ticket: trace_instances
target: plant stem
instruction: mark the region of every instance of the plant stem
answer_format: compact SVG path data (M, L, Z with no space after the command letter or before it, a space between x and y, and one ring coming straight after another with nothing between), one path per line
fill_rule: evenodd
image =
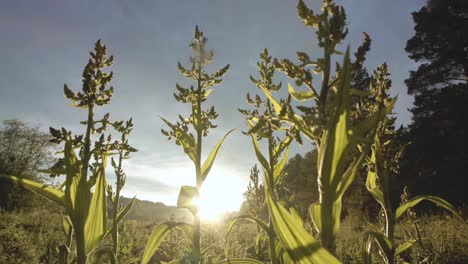
M201 174L201 163L202 141L202 126L201 103L202 99L201 74L201 65L199 62L198 65L197 92L197 111L196 116L197 124L196 128L197 138L197 143L196 168L196 185L198 192L200 192L202 183ZM197 263L200 263L201 255L201 238L200 217L199 212L200 208L199 207L194 217L193 246L193 252L197 259Z
M117 175L116 190L114 206L113 217L113 230L112 234L113 246L113 252L115 256L116 260L117 258L119 241L118 240L119 233L118 232L118 225L117 218L118 214L119 206L121 184L121 175ZM118 167L117 170L119 174L122 166L123 152L121 149L119 155ZM121 142L125 142L125 135L123 135L123 141Z
M85 251L85 246L84 227L84 223L83 226L77 226L76 228L76 232L75 236L76 242L77 262L77 264L86 264L87 260L87 257Z
M90 104L88 107L88 113L87 126L86 133L84 141L83 154L81 162L81 172L80 185L87 185L88 166L91 156L90 152L91 146L91 139L92 129L94 121L94 105ZM80 215L72 218L73 225L75 228L76 250L77 254L77 264L85 264L87 260L85 249L85 243L84 228L86 220L87 215Z

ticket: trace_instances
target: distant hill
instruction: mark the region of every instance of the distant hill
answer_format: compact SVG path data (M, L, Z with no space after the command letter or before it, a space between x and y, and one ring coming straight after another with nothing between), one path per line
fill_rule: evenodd
M131 220L136 220L142 222L159 222L171 219L172 218L176 221L190 222L192 219L192 215L188 210L184 209L180 209L175 206L168 206L163 203L159 202L154 202L143 200L136 199L131 210L126 216L126 219ZM130 202L131 198L121 197L121 205L124 206Z

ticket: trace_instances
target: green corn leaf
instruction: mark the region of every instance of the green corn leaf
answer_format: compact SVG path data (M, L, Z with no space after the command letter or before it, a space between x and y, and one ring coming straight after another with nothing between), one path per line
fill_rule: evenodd
M377 243L382 254L386 259L387 263L389 258L392 254L393 244L383 233L371 231L369 231L365 233L366 240L365 238L365 240L364 253L363 251L364 261L366 263L372 263L371 258L371 254L372 246L373 242Z
M320 236L322 244L328 246L334 243L334 238L339 227L341 210L341 198L340 194L346 190L346 184L345 171L348 160L348 152L354 150L355 146L350 140L348 132L349 128L348 121L351 102L350 89L351 70L348 47L344 60L342 74L338 88L336 97L334 101L333 114L328 121L324 130L318 150L318 175L321 185L321 190L322 196L320 210L320 226L321 224ZM315 219L319 216L315 214Z
M279 115L281 111L282 108L280 104L274 97L269 90L266 89L262 87L259 88L263 91L263 92L267 98L273 106L274 109L276 114Z
M270 193L267 191L267 198L274 227L281 243L295 263L302 263L306 264L315 263L326 263L331 264L336 263L340 263L337 259L321 246L319 241L315 240L303 227L296 224L296 221L292 215L281 205L272 198Z
M223 260L219 262L215 262L218 264L225 264L223 263L232 264L265 264L262 262L257 260L245 258L244 259L238 258L234 259L229 259Z
M116 219L117 223L121 222L121 221L128 213L131 209L133 205L136 198L136 196L134 196L130 202L122 209L119 212Z
M408 249L411 248L416 241L417 240L409 240L411 241L406 241L400 245L396 248L394 256L397 256Z
M366 183L366 187L368 190L377 201L383 208L385 208L385 204L384 197L382 192L379 188L377 184L377 176L375 170L373 171L369 170L367 176ZM375 150L372 153L370 162L375 164L376 159Z
M265 233L269 236L269 240L270 239L274 238L274 235L269 228L267 223L255 217L246 215L242 215L242 216L235 217L235 218L231 220L227 227L227 231L225 241L225 245L224 249L225 253L225 256L227 256L227 245L229 237L232 231L234 226L239 223L239 221L245 220L256 224L265 231Z
M120 210L117 216L116 221L118 223L122 222L121 221L131 209L133 205L136 198L136 197L137 196L133 197L129 204L127 204L124 208ZM112 235L113 227L112 225L111 228L109 228L103 236L103 238L107 238L111 233Z
M278 159L282 154L285 149L289 147L291 142L292 142L293 138L290 136L286 136L280 143L275 146L274 151L274 159Z
M168 233L174 228L179 228L183 230L182 228L185 226L190 226L189 224L180 222L163 222L154 229L147 243L141 260L141 264L147 264L155 253L163 240Z
M330 118L323 135L323 138L319 148L319 170L321 182L325 186L329 186L333 189L335 188L329 185L333 182L336 182L334 177L340 177L343 169L344 158L344 153L347 148L349 148L348 127L348 119L350 104L350 93L349 95L351 73L349 55L349 47L346 53L342 72L343 76L340 82L336 99L335 114ZM330 190L326 193L334 194L336 190Z
M201 182L204 182L213 164L217 154L221 146L228 135L236 129L232 129L225 134L215 146L203 164L201 168Z
M42 196L54 202L58 205L63 207L65 203L64 200L64 193L61 191L43 184L33 181L13 176L2 174L0 174L0 179L14 184L17 184Z
M66 209L69 215L73 218L80 218L74 214L78 213L82 215L81 219L85 218L88 210L85 206L89 204L89 189L85 180L81 181L81 173L80 166L73 148L72 141L68 135L65 143L64 156L66 172L65 189ZM83 206L84 208L78 207Z
M73 228L71 221L69 217L65 215L62 215L62 223L65 234L69 234L70 230L71 232Z
M252 142L254 147L255 153L259 162L261 163L262 167L266 170L269 175L271 175L270 171L271 171L269 164L269 163L264 156L261 151L257 140L254 134L249 135L251 136ZM251 124L248 122L250 128L251 128Z
M339 198L340 199L353 181L357 173L357 172L361 167L362 163L367 155L367 151L363 151L357 160L353 160L346 171L345 172L342 177L342 180L338 183L338 187L337 194Z
M179 197L178 196L177 206L180 208L186 208L190 210L195 215L198 209L197 207L193 202L194 198L198 197L199 193L196 187L192 186L183 185L180 190Z
M196 144L193 138L191 137L183 130L174 125L165 119L161 117L162 120L172 129L175 134L178 141L179 141L185 152L193 162L196 162L197 158L196 149Z
M294 88L291 84L288 83L288 91L291 96L296 100L300 102L302 102L313 99L315 100L318 99L318 96L315 90L309 91L304 91L296 92Z
M275 184L277 183L284 168L287 162L289 154L289 146L288 146L284 155L282 158L274 167L273 175L274 183Z
M260 244L263 238L264 234L260 232L258 232L256 236L255 243L255 252L257 256L260 254ZM225 257L226 255L226 251L227 253L226 247L225 245Z
M203 97L206 98L210 95L209 94L214 90L212 89L206 89L205 91L204 89Z
M304 226L303 220L298 211L293 207L291 207L290 209L289 207L289 211L291 215L296 223L296 225L300 226Z
M410 208L411 208L419 203L424 200L426 200L434 203L442 207L451 212L455 215L461 219L461 216L457 213L455 209L450 203L443 199L439 197L427 195L420 195L422 196L417 196L411 199L404 204L398 207L396 211L396 219L397 219L405 212Z
M292 119L293 124L295 124L300 132L306 136L309 139L313 141L316 140L316 137L313 131L317 127L309 126L305 126L304 123L303 119L300 116L294 115ZM289 118L286 120L291 121Z
M321 215L321 211L320 204L318 203L313 203L309 208L309 213L313 224L315 229L319 234L322 229L322 224L321 219L322 221Z
M98 171L96 182L96 187L93 193L85 226L85 250L86 254L92 251L99 243L107 230L106 226L107 216L106 194L106 190L105 169L102 164Z

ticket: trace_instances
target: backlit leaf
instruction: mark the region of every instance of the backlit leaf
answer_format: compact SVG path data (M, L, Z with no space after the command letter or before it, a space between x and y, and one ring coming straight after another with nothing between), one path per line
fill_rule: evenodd
M292 85L288 83L288 91L291 96L295 99L300 102L302 102L313 99L318 99L318 95L317 94L314 90L310 91L303 91L297 92Z
M394 256L397 256L408 249L411 248L416 241L417 240L408 240L410 241L406 241L400 245L396 248Z
M157 226L153 231L147 243L141 260L141 264L147 264L155 253L163 240L168 233L174 228L181 228L181 229L186 226L190 226L190 225L186 223L172 222L164 222Z
M14 176L7 175L3 174L0 174L0 179L12 183L17 184L42 196L54 202L58 205L64 207L64 193L61 191L43 184L33 181Z
M165 119L161 117L161 118L173 131L174 132L177 139L179 141L185 152L193 162L196 162L197 158L196 149L196 144L193 138L186 132L180 128L174 125Z
M301 263L305 264L316 263L318 264L325 263L331 264L336 263L340 263L337 259L321 246L319 241L315 240L302 226L297 225L296 221L292 215L281 205L272 198L270 193L267 192L267 198L274 227L281 243L295 263Z
M458 217L461 218L454 208L450 203L443 199L439 197L427 195L420 195L422 196L417 196L411 199L404 204L398 207L396 211L396 219L398 219L405 211L421 202L422 201L426 200L434 203L448 210L454 214Z
M85 248L86 254L92 250L98 245L106 231L107 212L106 199L106 191L105 168L102 164L98 171L94 193L93 193L89 209L88 218L86 219L85 230L85 234L86 246Z
M196 205L194 203L194 198L198 197L199 193L196 187L192 186L183 185L180 190L178 200L176 205L180 208L185 208L189 209L194 215L196 213L198 209Z
M221 139L215 146L203 164L201 168L201 182L204 182L209 172L210 171L214 161L219 150L224 141L229 134L235 130L233 129L232 129L224 135Z

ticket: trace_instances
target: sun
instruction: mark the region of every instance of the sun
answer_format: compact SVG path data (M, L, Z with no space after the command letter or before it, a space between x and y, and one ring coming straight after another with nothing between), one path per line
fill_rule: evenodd
M223 213L227 212L238 211L243 201L243 194L247 184L244 179L227 172L222 173L213 173L213 175L209 175L202 187L200 193L200 197L193 202L199 207L200 216L202 220L215 222L219 220Z

